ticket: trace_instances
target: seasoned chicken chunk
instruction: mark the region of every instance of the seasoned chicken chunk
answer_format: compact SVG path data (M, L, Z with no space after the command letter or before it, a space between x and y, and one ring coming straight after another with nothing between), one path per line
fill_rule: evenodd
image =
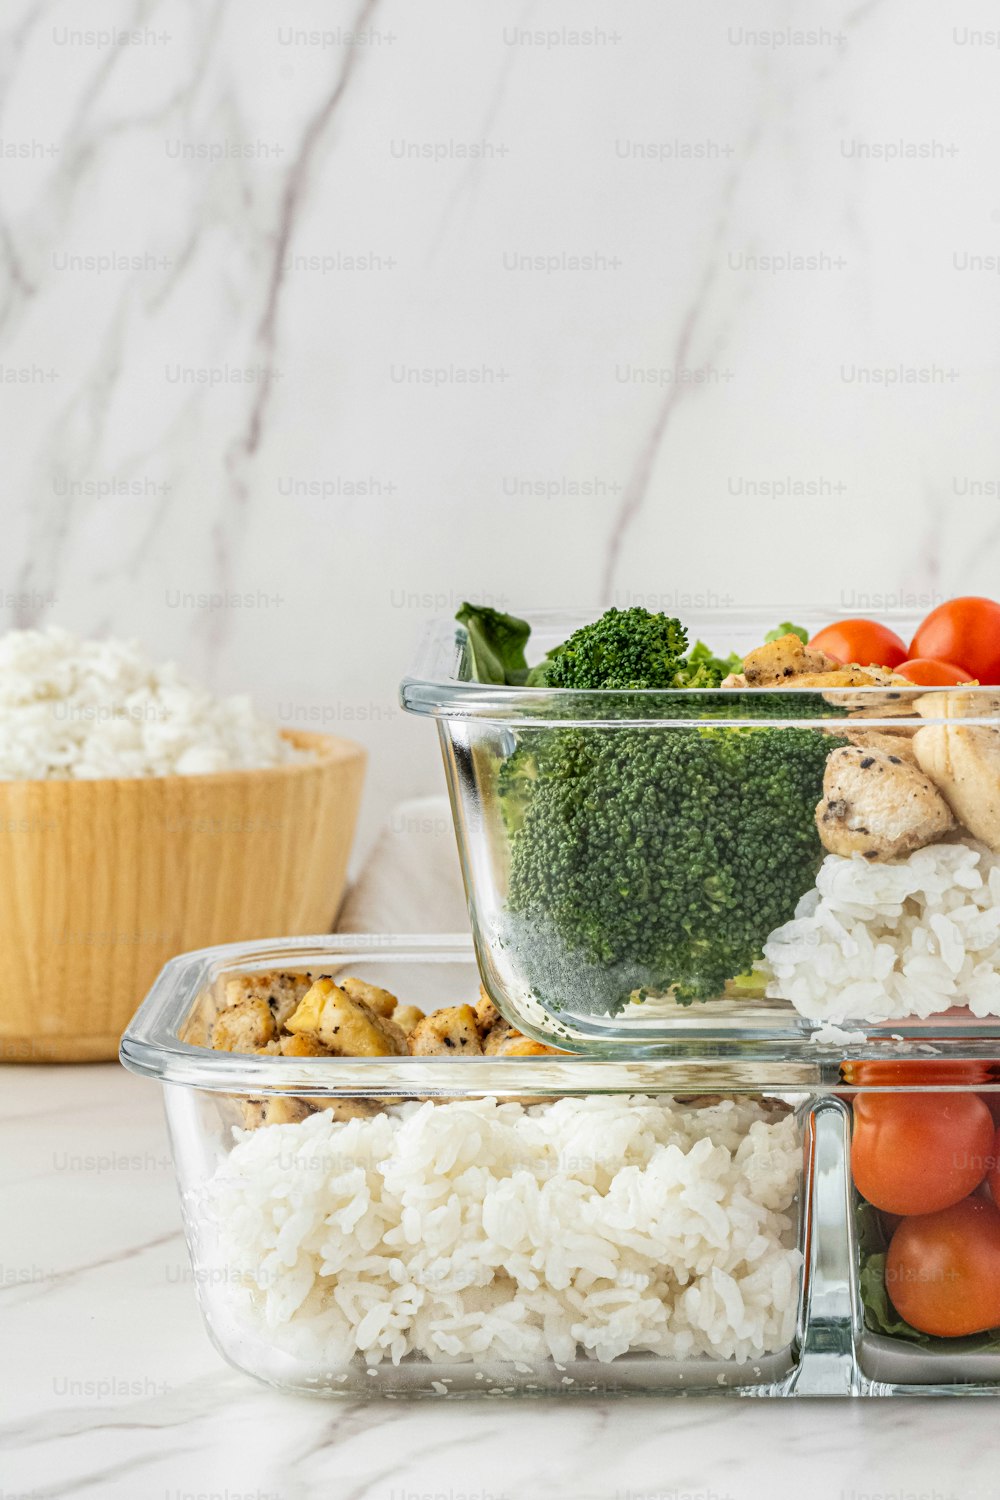
M330 979L324 978L316 981L286 1022L286 1029L292 1033L315 1035L332 1053L343 1056L379 1056L402 1055L406 1053L406 1039L401 1029L391 1021L377 1014L364 1000L353 999Z
M294 1096L273 1096L264 1100L243 1100L243 1115L245 1128L253 1130L265 1125L292 1124L299 1123L314 1112L305 1100Z
M500 1016L496 1023L483 1034L483 1049L484 1055L500 1055L508 1038L521 1036L512 1025Z
M859 853L869 860L885 860L900 857L943 837L955 825L950 809L932 782L910 759L872 747L851 745L837 749L829 756L824 777L824 795L816 810L816 821L823 846L835 855Z
M352 999L363 1001L377 1014L385 1018L391 1017L399 1002L395 995L382 988L353 977L340 980L340 988Z
M266 999L258 997L241 1000L219 1013L213 1025L211 1035L211 1046L216 1050L240 1053L250 1053L261 1050L275 1039L277 1033L273 1015Z
M821 674L836 670L838 664L823 652L811 650L793 632L753 650L743 661L743 674L747 687L782 686L786 679L803 674Z
M424 1011L418 1007L410 1005L397 1005L391 1017L393 1023L400 1028L404 1035L408 1036L419 1022L424 1019Z
M484 1050L487 1054L503 1057L516 1057L550 1055L559 1055L558 1050L534 1040L513 1029L509 1029L506 1033L498 1036L494 1045L496 1031L492 1032Z
M947 723L943 724L926 724L917 731L911 742L920 766L936 785L958 819L972 835L996 853L1000 853L1000 731L990 728Z
M477 1025L476 1012L468 1004L441 1009L424 1018L407 1037L408 1050L413 1055L482 1055L483 1049Z
M360 1118L369 1118L379 1111L381 1101L355 1098L340 1098L316 1096L302 1100L315 1112L325 1111L331 1114L335 1121L345 1121ZM388 1103L396 1101L387 1100L382 1102Z
M277 1045L281 1055L292 1057L305 1057L328 1056L333 1055L328 1047L313 1033L283 1035Z
M1000 719L1000 693L993 691L975 691L959 688L952 691L932 694L923 692L915 701L916 712L926 719L970 719L981 718Z
M885 719L900 718L913 719L915 703L921 691L894 672L874 666L860 668L852 667L844 669L845 673L855 674L859 680L842 683L841 687L860 687L866 690L855 694L841 691L824 695L827 701L849 711L852 719L865 718ZM829 679L820 684L826 689L834 684ZM901 724L898 733L913 732ZM871 692L874 687L885 688L884 692Z
M477 1024L481 1033L485 1035L495 1026L504 1021L498 1009L486 991L484 986L480 985L480 997L476 1004L475 1009Z
M853 745L881 751L889 756L896 756L911 764L916 764L916 759L912 746L912 738L907 734L881 729L856 729L846 726L842 731L839 727L833 732L848 738Z
M227 1008L246 1000L264 999L269 1006L279 1030L313 983L313 975L276 971L261 974L238 976L225 981L223 995L223 1005Z

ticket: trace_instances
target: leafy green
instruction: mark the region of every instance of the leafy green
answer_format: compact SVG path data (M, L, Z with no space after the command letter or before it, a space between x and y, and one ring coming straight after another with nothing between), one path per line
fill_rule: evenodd
M803 645L807 645L809 640L809 633L804 627L798 626L790 622L785 622L765 634L765 643L772 643L789 634L797 636Z
M487 606L478 606L464 602L455 619L466 627L473 680L484 683L507 685L524 685L529 671L524 649L531 634L531 626L527 621Z
M726 677L742 670L742 658L737 652L723 658L716 656L706 644L699 640L691 649L675 678L673 687L718 687Z

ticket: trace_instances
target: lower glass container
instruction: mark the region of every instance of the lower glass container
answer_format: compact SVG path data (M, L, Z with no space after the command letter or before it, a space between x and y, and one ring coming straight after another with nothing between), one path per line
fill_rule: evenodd
M904 1332L877 1297L879 1256L904 1221L862 1202L862 1189L880 1199L882 1187L851 1170L852 1134L859 1163L872 1101L952 1098L976 1130L949 1136L951 1155L982 1153L987 1133L978 1102L993 1098L992 1063L937 1065L976 1068L940 1092L932 1061L911 1078L872 1058L844 1060L818 1044L788 1061L748 1044L739 1055L587 1058L541 1050L508 1027L483 998L468 940L337 936L204 950L170 963L122 1040L122 1062L162 1081L195 1283L209 1333L225 1359L259 1379L288 1391L351 1396L576 1395L613 1394L868 1395L989 1391L1000 1378L1000 1351ZM253 1015L268 1039L239 1032L247 1051L220 1050ZM968 1193L1000 1220L986 1193L988 1162ZM977 1160L954 1167L956 1193L976 1177ZM917 1260L916 1277L942 1274L941 1263ZM414 1005L437 1023L416 1031ZM933 1119L920 1146L927 1172ZM366 1016L368 1033L339 1031ZM380 1053L336 1055L370 1045Z

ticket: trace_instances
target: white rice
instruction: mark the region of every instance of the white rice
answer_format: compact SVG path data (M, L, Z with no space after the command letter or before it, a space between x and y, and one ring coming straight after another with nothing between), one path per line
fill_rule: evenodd
M904 859L881 863L829 854L820 868L815 889L800 899L795 918L771 934L763 952L771 976L767 996L787 999L803 1016L835 1023L850 1020L881 1021L932 1016L956 1007L967 1007L977 1017L1000 1015L1000 859L979 843L953 842L924 847Z
M0 637L0 780L86 779L198 774L275 766L297 756L275 728L255 715L248 697L218 699L187 681L173 664L157 666L144 656L136 644L117 640L84 640L53 626L45 631L14 631Z
M337 1123L324 1111L295 1124L237 1133L237 1144L200 1195L195 1214L212 1225L218 1264L205 1272L229 1317L292 1356L326 1373L361 1356L368 1368L414 1355L450 1362L610 1360L635 1350L677 1359L706 1355L741 1361L788 1346L795 1328L801 1267L793 1205L800 1186L802 1151L797 1119L743 1099L692 1109L664 1099L588 1096L528 1107L492 1099L397 1105L373 1117Z

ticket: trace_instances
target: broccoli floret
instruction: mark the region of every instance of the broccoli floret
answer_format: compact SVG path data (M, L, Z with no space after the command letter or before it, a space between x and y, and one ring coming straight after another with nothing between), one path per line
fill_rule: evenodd
M511 856L505 941L515 946L541 1000L554 1007L569 997L579 1001L581 973L600 993L587 995L588 1006L614 1013L638 990L671 991L682 1003L718 996L727 981L749 971L770 931L791 918L798 900L813 883L823 853L814 822L827 755L841 741L810 729L670 728L554 729L528 735L501 776L500 796L514 799L517 816L510 818Z
M625 610L610 609L595 622L577 630L562 644L547 654L545 674L550 687L591 690L614 689L667 689L673 686L687 646L687 632L678 620L636 607Z

